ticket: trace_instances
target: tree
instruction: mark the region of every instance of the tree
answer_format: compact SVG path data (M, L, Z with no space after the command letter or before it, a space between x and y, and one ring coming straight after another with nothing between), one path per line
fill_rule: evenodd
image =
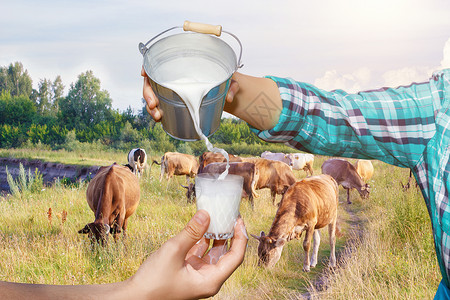
M52 104L54 112L58 112L59 110L59 103L61 99L62 97L63 99L64 88L65 88L62 82L60 75L58 75L55 79L52 86L53 95L52 96Z
M26 95L16 96L12 97L7 91L3 91L0 95L0 124L23 125L27 124L30 125L35 118L36 114L36 108L31 100Z
M149 114L146 109L146 102L142 97L142 107L138 112L137 116L136 117L136 127L139 129L147 129L152 128L155 124L154 120L153 119Z
M39 86L38 90L36 94L36 104L38 112L42 115L44 115L49 114L52 110L52 83L50 80L46 79L41 79L38 85Z
M79 75L76 84L71 84L68 96L59 100L60 114L60 121L67 126L69 130L74 128L79 129L90 127L102 121L109 120L111 119L111 111L112 99L111 101L108 91L100 89L100 80L94 76L93 71L88 71Z
M24 69L22 63L16 62L13 64L11 63L8 68L4 67L0 67L0 91L8 91L13 96L19 96L24 95L30 98L32 91L32 78L28 75L28 71Z
M53 83L50 79L40 79L38 86L38 90L33 90L32 96L32 100L36 103L37 111L42 116L55 116L59 110L59 100L63 97L64 87L62 83L61 77L58 75Z
M222 119L221 122L219 129L211 138L212 141L220 143L230 144L234 142L239 142L241 137L240 132L238 128L236 123L233 123L231 119Z

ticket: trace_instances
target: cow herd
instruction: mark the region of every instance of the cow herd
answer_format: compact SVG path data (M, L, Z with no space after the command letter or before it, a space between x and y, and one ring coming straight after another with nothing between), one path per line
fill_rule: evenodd
M321 166L322 174L313 176L314 155L305 153L273 153L266 151L259 157L241 157L230 154L230 164L229 173L239 175L244 178L242 193L242 198L247 198L253 211L254 209L254 199L259 197L257 190L266 188L270 189L272 203L279 206L267 236L263 231L258 235L251 235L259 241L258 251L259 265L269 267L275 265L279 259L284 245L292 239L299 239L305 231L303 247L305 253L303 265L303 271L308 271L317 264L317 255L320 242L319 229L328 226L329 238L331 252L329 265L333 268L336 264L335 252L337 211L339 200L339 184L347 191L347 202L351 204L349 190L356 189L364 200L369 196L369 186L367 182L373 175L373 164L367 160L358 160L354 165L343 159L328 159ZM88 205L94 213L95 219L78 232L90 235L92 241L96 241L103 245L107 243L109 234L113 234L114 241L122 231L125 236L128 217L133 214L139 204L140 194L139 179L148 167L145 149L135 148L128 153L128 164L124 165L114 164L110 166L101 167L95 176L89 183L86 193ZM226 159L219 153L205 152L198 158L192 155L174 152L167 152L161 158L160 162L153 160L152 164L160 165L160 182L164 177L169 181L174 176L186 176L187 185L180 185L185 189L188 203L195 202L195 175L202 173L222 174L226 167ZM292 170L302 170L306 172L306 178L298 180ZM276 204L276 195L281 195L281 201ZM313 244L313 250L310 256L311 241Z

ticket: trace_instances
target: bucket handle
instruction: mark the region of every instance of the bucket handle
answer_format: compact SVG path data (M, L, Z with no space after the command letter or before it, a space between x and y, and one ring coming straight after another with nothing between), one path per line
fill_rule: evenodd
M160 33L152 38L146 43L139 43L139 50L143 56L146 52L148 50L147 46L153 41L157 38L166 33L172 30L179 28L183 28L184 31L190 31L205 34L211 34L220 37L222 32L226 33L233 37L238 42L240 49L239 57L237 64L237 68L240 68L244 65L241 63L242 53L242 44L238 37L231 33L227 31L222 30L222 25L213 25L195 22L185 21L183 26L176 26L168 29Z
M183 25L183 30L186 31L191 31L199 33L210 34L211 34L215 35L219 37L221 34L222 30L222 26L220 25L213 25L201 23L186 21L185 21Z

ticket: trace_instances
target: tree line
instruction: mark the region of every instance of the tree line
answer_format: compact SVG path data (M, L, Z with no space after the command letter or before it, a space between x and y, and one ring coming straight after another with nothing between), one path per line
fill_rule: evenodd
M203 142L183 142L169 137L163 130L161 126L153 121L146 111L145 104L142 100L142 107L135 113L129 106L124 112L112 108L112 100L108 92L101 88L101 81L89 70L80 74L75 82L70 84L67 94L64 94L65 87L62 82L61 76L56 76L54 80L48 79L40 79L36 90L32 84L32 78L20 62L16 62L4 67L0 67L0 148L15 148L38 144L43 145L51 149L82 150L87 148L128 150L136 147L140 147L158 152L176 151L198 155L206 150ZM269 144L256 137L245 122L228 118L223 119L218 130L210 139L212 143L220 145L232 153L241 154L259 155L262 151L282 149L289 152L287 147L279 145Z

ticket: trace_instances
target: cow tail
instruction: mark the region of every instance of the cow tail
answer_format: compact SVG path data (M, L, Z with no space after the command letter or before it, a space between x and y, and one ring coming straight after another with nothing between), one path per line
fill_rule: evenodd
M161 163L158 163L156 161L153 162L156 162L157 164L161 166L160 181L161 183L164 174L165 172L167 161L166 157L165 156L164 154L161 159Z
M253 178L253 181L251 183L251 191L254 198L258 198L259 196L259 195L256 191L256 186L259 179L259 170L258 170L255 165L255 170Z
M161 165L161 163L159 163L155 160L154 159L151 165L152 166L154 164Z
M259 196L259 195L256 191L256 187L257 181L255 179L255 177L251 183L251 191L254 198L258 198Z

